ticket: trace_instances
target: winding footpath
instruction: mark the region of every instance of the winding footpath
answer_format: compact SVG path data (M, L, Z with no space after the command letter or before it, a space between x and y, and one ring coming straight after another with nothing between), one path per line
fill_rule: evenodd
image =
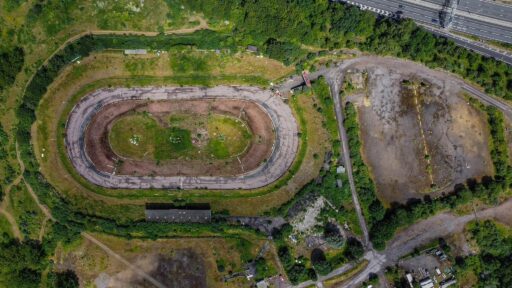
M23 171L25 170L21 170L21 173L6 187L3 201L0 205L0 214L1 214L7 219L10 224L14 237L22 241L23 237L23 236L15 219L13 215L6 210L8 205L9 201L10 194L12 187L17 186L23 179ZM19 158L19 152L16 144L16 150L18 160ZM19 167L23 167L25 166L21 166Z

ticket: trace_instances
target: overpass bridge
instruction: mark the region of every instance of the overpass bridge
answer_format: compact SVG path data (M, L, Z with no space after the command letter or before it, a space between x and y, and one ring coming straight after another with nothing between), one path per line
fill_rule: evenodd
M402 18L410 18L418 24L439 35L449 38L459 45L486 56L494 58L512 65L512 52L492 47L480 41L461 36L458 32L474 36L481 39L497 41L512 44L512 6L481 0L339 0L345 3L356 6L363 10L367 10L387 17Z
M512 44L512 6L496 4L491 2L478 0L342 0L343 2L357 6L364 10L369 10L386 16L410 18L419 23L428 25L439 28L446 28L452 31L465 33L476 36L483 39L493 40Z

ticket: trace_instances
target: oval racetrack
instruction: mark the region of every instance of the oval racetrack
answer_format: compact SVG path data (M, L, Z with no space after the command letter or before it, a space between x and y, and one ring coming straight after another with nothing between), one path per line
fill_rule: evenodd
M212 88L190 87L126 88L101 89L87 95L74 107L67 121L65 141L68 155L73 165L80 175L92 183L107 188L140 189L216 189L220 190L229 189L254 189L268 185L280 178L289 168L293 162L298 148L298 130L296 121L289 106L278 97L272 95L270 91L254 87L228 86L218 86ZM271 118L275 134L275 141L269 159L255 169L239 175L214 177L208 176L168 176L138 176L116 175L100 171L93 164L86 152L84 136L89 123L96 113L106 105L125 100L186 100L188 99L236 99L252 101L260 105Z

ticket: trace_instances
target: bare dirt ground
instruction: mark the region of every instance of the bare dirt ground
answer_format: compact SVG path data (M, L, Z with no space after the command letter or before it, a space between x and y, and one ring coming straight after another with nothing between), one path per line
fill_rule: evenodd
M228 239L217 237L191 238L179 238L152 240L133 239L129 240L101 234L83 233L84 240L69 247L58 247L54 256L55 268L59 271L71 269L75 271L79 277L80 287L96 287L100 288L113 287L200 287L249 287L251 282L244 277L237 278L225 283L223 277L234 272L243 271L245 266L240 254L242 250L238 248L238 239ZM267 239L254 239L250 238L251 246L249 250L251 255L256 256ZM277 267L276 253L273 244L264 256L272 266ZM225 270L219 272L218 263L223 263Z
M275 136L273 131L272 119L254 102L239 100L211 100L204 100L149 101L133 100L123 101L107 105L94 116L86 131L85 139L86 143L86 151L96 168L102 171L119 175L129 175L146 176L150 175L165 176L216 176L240 174L255 169L271 154ZM108 134L116 119L128 113L147 111L162 122L165 115L173 113L204 115L211 113L227 115L238 118L247 123L253 135L255 136L250 146L243 155L229 159L221 160L196 160L174 159L160 163L150 160L139 160L124 158L117 155L112 151L108 139ZM121 165L115 165L119 158L123 160Z
M189 249L176 251L172 257L167 257L159 254L145 255L141 255L135 260L134 264L154 278L165 287L198 287L207 287L206 274L204 262L200 255ZM101 274L96 278L95 283L98 287L144 287L151 288L155 286L144 278L129 268L112 276L105 274Z
M372 172L380 198L386 203L405 202L411 198L421 198L429 193L433 196L452 190L454 185L465 181L470 178L479 179L483 176L492 175L493 170L488 147L489 134L485 114L468 104L460 94L459 86L435 73L427 76L413 66L409 67L400 63L390 61L387 65L367 64L358 70L368 72L368 92L354 101L358 108L363 144L363 155Z

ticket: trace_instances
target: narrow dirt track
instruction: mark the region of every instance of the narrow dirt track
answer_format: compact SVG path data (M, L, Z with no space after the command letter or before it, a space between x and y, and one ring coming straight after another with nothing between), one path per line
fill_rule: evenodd
M14 218L11 214L4 210L5 209L0 208L0 214L1 214L7 219L11 226L14 237L15 237L20 240L24 238L23 237Z
M131 270L137 274L138 274L147 280L156 287L161 288L168 288L150 275L136 266L132 264L127 260L123 257L115 252L107 246L95 238L91 235L83 231L82 236L85 238L95 244L108 254L115 258L119 261L125 265Z
M24 164L20 163L20 169L21 171L19 175L6 187L3 201L0 205L0 213L6 217L11 226L12 231L14 236L19 239L23 239L23 235L21 233L17 223L14 217L7 211L6 211L12 187L18 185L23 178ZM18 162L20 162L18 147L16 142L16 150Z

